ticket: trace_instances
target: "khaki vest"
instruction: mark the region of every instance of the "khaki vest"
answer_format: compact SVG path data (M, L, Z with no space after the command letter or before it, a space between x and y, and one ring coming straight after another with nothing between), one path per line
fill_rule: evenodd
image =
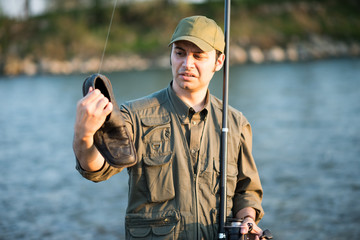
M217 239L218 224L220 163L220 149L222 109L221 102L215 96L210 96L211 108L206 120L200 148L197 172L193 170L188 144L181 129L180 121L169 98L169 89L164 89L147 97L124 104L121 109L127 121L132 124L134 144L137 150L138 164L128 169L129 177L129 192L125 223L127 239ZM256 192L260 193L254 207L262 211L260 206L262 191L256 168L248 171L254 176L247 177L241 169L247 166L249 162L254 165L252 158L242 163L238 160L241 153L241 136L242 126L248 122L239 111L230 108L229 113L227 200L227 214L230 218L233 214L233 206L235 191L243 191L243 187L237 185L237 181L242 178L255 180ZM251 200L255 195L251 195Z

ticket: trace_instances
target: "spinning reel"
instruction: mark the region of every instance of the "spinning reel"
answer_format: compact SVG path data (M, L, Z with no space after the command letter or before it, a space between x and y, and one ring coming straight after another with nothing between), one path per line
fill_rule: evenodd
M248 223L249 230L249 234L241 234L241 227L242 220L240 219L230 219L230 221L227 221L225 224L226 239L229 240L255 240L255 235L250 233L253 227L251 223ZM267 228L265 231L264 229L262 236L260 236L260 240L274 239L273 238L272 234Z

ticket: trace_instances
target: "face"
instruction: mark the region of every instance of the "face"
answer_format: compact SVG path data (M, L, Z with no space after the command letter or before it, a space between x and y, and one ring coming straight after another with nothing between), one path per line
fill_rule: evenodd
M188 41L178 41L173 44L172 48L171 57L173 80L173 87L174 91L181 94L183 92L189 92L206 91L211 80L215 72L220 70L223 64L224 58L223 53L218 59L216 56L216 51L214 50L207 52L202 51L201 49L194 44Z

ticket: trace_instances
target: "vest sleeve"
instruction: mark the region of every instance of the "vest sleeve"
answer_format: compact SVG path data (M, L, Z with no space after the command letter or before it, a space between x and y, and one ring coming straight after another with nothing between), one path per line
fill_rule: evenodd
M261 204L263 192L258 172L252 154L252 135L251 128L250 124L247 122L242 126L241 143L238 159L238 181L236 186L235 195L233 201L233 212L235 216L238 211L246 207L251 207L255 209L257 213L256 222L260 221L264 214Z
M91 181L95 182L99 182L104 181L108 179L112 176L118 173L124 169L122 168L115 168L111 166L105 161L103 167L99 170L94 172L90 172L83 169L80 165L79 161L76 158L76 170L85 178Z

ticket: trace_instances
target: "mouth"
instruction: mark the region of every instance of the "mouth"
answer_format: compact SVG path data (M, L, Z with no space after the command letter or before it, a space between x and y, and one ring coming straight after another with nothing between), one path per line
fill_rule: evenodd
M180 75L184 78L195 78L196 76L196 75L190 72L182 72L178 75Z

